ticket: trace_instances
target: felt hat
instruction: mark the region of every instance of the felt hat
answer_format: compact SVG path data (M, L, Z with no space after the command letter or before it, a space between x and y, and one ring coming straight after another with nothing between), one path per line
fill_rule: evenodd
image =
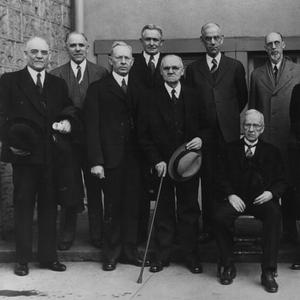
M168 171L169 175L173 180L178 181L184 181L188 180L198 173L200 169L202 162L202 154L201 150L186 150L186 142L184 144L177 148L172 155L169 161L168 167Z

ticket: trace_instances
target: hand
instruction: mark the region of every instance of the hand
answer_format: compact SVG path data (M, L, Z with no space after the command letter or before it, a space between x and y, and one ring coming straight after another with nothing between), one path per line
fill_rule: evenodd
M59 131L59 132L64 134L72 132L71 131L71 125L69 121L67 120L63 120L59 122L54 122L52 125L53 130Z
M92 174L100 179L106 178L105 177L105 175L103 166L99 165L97 166L95 166L91 168L91 174Z
M246 206L243 200L238 196L234 194L228 196L228 199L230 203L234 208L237 211L242 213L245 210Z
M160 177L165 177L166 175L167 170L167 166L166 162L163 161L155 165L155 168L157 172L159 178Z
M255 198L254 202L252 203L255 205L260 205L271 200L273 198L273 194L269 191L264 191L262 194Z
M186 149L189 150L193 150L191 149L197 150L201 149L202 145L202 141L201 138L197 137L194 138L189 142L186 144Z
M13 147L9 147L13 154L20 156L27 156L31 154L30 152L26 151Z

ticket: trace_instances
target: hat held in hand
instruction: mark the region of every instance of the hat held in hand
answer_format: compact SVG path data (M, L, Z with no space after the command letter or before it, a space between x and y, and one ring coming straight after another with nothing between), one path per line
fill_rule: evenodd
M195 149L187 150L186 147L186 143L177 148L169 160L168 169L169 176L176 181L186 181L190 179L197 174L200 169L202 162L202 154L201 150L193 150Z

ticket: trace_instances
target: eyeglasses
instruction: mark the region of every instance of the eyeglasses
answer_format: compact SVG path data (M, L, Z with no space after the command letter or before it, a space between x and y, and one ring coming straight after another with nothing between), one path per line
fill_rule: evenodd
M255 130L259 130L264 126L260 124L253 124L245 123L244 125L243 123L243 127L248 130L252 128L251 127Z
M273 48L273 44L277 49L281 44L281 41L273 41L275 42L270 42L266 44L266 47L269 48Z
M211 41L213 40L217 42L220 42L222 40L223 36L217 35L215 36L203 36L204 41L209 43L213 42Z
M46 56L49 54L49 51L45 50L31 49L29 52L31 53L29 54L36 55L39 53L41 53L41 55Z
M181 68L178 66L165 66L161 68L165 71L173 70L175 71L179 71Z

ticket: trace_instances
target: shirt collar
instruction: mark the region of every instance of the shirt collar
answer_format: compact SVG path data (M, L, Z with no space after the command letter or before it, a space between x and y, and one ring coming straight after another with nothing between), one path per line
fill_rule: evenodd
M122 86L122 80L125 79L125 82L127 86L128 84L128 73L126 76L122 76L118 74L114 71L112 71L112 74L114 78L117 82L119 85L120 86Z
M171 99L172 97L172 90L175 89L175 95L178 99L181 91L181 84L179 81L176 87L174 88L170 87L166 82L164 84L167 91Z
M45 76L45 69L41 70L42 71L37 71L32 68L29 66L27 66L27 69L31 76L35 84L37 83L37 74L40 73L41 75L41 79L42 85L44 84Z
M87 63L85 58L80 64L75 63L72 59L70 62L71 62L71 67L76 77L77 73L77 67L80 66L81 70L81 72L83 75L86 67L86 65Z
M160 55L159 51L157 54L153 55L153 61L155 65L156 68ZM144 51L143 50L143 55L145 59L147 66L148 64L150 59L150 55Z
M258 141L258 138L256 141L252 142L248 141L246 138L246 137L243 138L245 145L250 145L248 146L253 147L257 145Z
M208 65L211 66L212 64L212 60L215 59L216 59L218 66L219 66L220 61L221 57L221 53L219 52L215 58L214 56L214 58L210 56L207 54L206 55L206 60Z
M279 70L282 63L282 59L279 63L275 64L271 62L272 70L273 70L276 65L278 70Z

